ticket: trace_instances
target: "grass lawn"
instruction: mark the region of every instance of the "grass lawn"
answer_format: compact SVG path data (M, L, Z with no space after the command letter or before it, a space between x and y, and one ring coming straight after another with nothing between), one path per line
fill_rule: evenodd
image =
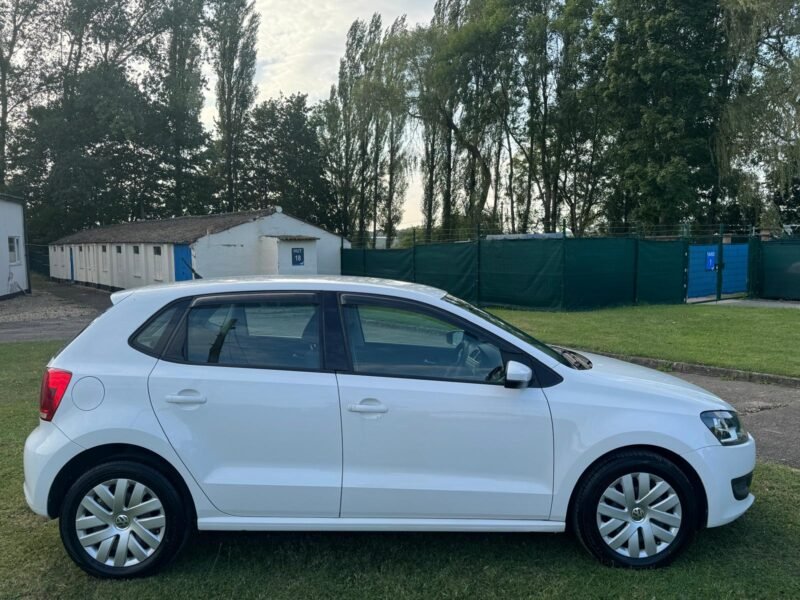
M495 313L543 341L588 350L701 364L774 374L800 377L800 310L708 305L675 305L614 308L588 312L543 312L495 309Z
M104 598L167 599L216 597L325 598L531 597L536 596L598 598L739 597L800 597L800 513L795 509L800 492L800 471L775 465L759 464L753 490L759 498L751 512L730 526L701 532L687 554L669 569L649 572L631 572L600 567L569 535L477 534L208 533L196 536L177 561L158 577L127 582L103 582L88 577L69 560L61 545L56 522L41 519L29 512L22 494L22 446L27 433L36 425L38 385L42 367L58 343L15 343L0 346L0 598Z

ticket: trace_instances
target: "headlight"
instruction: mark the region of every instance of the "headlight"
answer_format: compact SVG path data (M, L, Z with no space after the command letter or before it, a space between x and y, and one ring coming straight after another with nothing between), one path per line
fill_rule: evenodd
M734 445L743 443L747 441L748 437L747 433L742 426L739 420L737 413L732 411L720 410L722 411L709 411L701 413L700 417L703 422L717 439L724 445Z

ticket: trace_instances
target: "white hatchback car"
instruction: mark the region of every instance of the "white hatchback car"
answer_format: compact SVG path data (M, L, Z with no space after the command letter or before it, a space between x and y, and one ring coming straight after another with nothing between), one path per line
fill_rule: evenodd
M178 552L191 530L306 530L559 532L573 529L585 547L605 564L650 568L671 562L699 528L720 526L741 516L754 501L749 491L756 449L730 404L673 376L603 357L549 347L492 315L428 286L371 279L314 277L216 280L138 289L112 294L113 306L49 362L42 384L40 422L24 445L25 497L36 514L60 518L61 537L70 556L90 575L125 578L154 572Z

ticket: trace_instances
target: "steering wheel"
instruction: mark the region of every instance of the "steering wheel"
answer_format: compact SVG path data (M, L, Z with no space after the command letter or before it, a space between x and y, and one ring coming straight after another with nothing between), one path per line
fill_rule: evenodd
M470 344L465 337L457 347L456 350L456 357L454 363L447 368L445 374L446 378L457 378L466 362L466 356L467 358Z

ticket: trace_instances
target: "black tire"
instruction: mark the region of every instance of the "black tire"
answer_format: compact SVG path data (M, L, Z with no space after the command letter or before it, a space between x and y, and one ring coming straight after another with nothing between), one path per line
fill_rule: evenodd
M659 454L645 451L622 452L595 466L583 479L575 493L570 519L570 525L584 547L605 565L637 569L659 568L668 565L683 551L695 534L698 523L698 504L692 484L684 472L675 464ZM681 520L673 539L665 548L650 556L635 558L624 555L610 547L602 537L598 520L598 506L603 495L609 487L620 478L630 473L649 473L661 479L673 488L680 501ZM637 531L637 545L642 539ZM636 529L636 522L630 526Z
M63 543L69 555L79 567L92 576L101 578L120 579L147 576L156 573L177 555L185 543L191 530L190 513L180 494L166 477L151 467L131 460L119 460L95 466L77 479L68 490L61 508L59 528ZM138 563L125 566L108 565L91 556L80 542L76 520L83 498L101 483L124 479L143 484L162 503L157 515L164 518L163 528L154 529L160 537L160 542L154 550L144 544L138 546L153 552ZM111 531L105 523L94 529L84 530L84 533L103 530ZM113 552L122 537L117 537L115 542L110 542ZM135 562L136 558L126 550L125 555L130 557L129 562ZM131 523L129 536L133 537L135 530ZM154 513L146 513L140 516L146 518ZM133 495L129 491L128 499Z

